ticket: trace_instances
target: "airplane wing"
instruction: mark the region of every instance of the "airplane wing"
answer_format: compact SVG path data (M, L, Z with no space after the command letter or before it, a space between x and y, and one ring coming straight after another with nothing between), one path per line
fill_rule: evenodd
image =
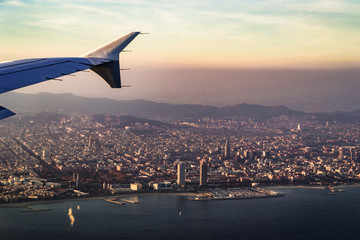
M49 58L29 59L0 63L0 94L13 90L52 79L56 80L56 78L88 69L92 70L105 80L112 88L121 88L121 83L119 61L119 55L124 49L140 32L133 32L79 57L59 58ZM0 106L0 119L13 115L15 114Z
M11 111L1 106L0 107L0 120L14 115L16 114Z

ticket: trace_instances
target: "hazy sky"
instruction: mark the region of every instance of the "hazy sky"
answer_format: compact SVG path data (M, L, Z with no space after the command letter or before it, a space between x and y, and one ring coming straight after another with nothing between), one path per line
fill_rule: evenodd
M46 0L12 1L0 0L0 61L39 57L78 56L86 52L129 32L136 31L150 32L150 35L139 35L128 48L133 52L121 54L122 67L130 67L132 71L122 74L125 83L133 86L131 90L124 89L116 90L110 89L93 74L80 73L78 78L66 78L66 83L45 83L25 88L22 92L36 92L40 91L71 92L83 95L123 98L123 93L130 98L143 98L144 89L137 91L136 85L149 79L148 91L159 94L160 98L173 102L171 91L165 88L167 78L171 78L179 86L183 85L177 81L183 81L186 90L187 69L197 69L197 77L209 78L207 69L221 69L268 68L352 68L359 67L360 59L360 2L356 0L203 0L190 1L151 0L112 0L94 1ZM233 87L225 83L218 87L223 91ZM232 71L232 80L241 79ZM230 99L229 103L246 100L239 99ZM88 88L76 88L85 84ZM192 96L188 96L188 102L192 102ZM153 89L163 89L160 93ZM202 94L199 87L197 94ZM223 81L220 75L218 81ZM221 72L226 75L230 73Z

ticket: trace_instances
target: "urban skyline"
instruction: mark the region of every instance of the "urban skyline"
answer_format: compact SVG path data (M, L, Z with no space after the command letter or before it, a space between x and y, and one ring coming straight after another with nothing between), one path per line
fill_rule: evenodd
M1 174L0 178L3 191L1 198L3 202L26 201L37 199L58 199L69 197L79 197L126 193L133 191L139 192L158 191L197 191L198 187L242 187L275 185L280 184L322 186L355 183L360 181L359 171L360 167L359 127L357 123L329 122L285 116L274 117L265 121L217 119L208 117L191 121L175 121L161 125L155 121L141 121L136 118L122 126L122 117L113 115L76 115L72 116L44 114L43 118L27 116L15 117L2 122L0 129L0 145L2 153L0 157Z

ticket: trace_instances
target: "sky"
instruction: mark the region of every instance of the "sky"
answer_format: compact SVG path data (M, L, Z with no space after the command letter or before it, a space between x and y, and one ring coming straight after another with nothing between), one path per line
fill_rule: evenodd
M150 33L149 35L140 35L128 47L131 53L121 53L121 63L123 68L131 68L130 72L122 72L122 78L125 84L131 84L132 88L118 90L110 89L94 74L79 73L76 78L66 77L62 83L53 81L24 88L19 92L71 92L80 95L121 99L144 99L174 103L196 103L217 105L236 104L247 100L235 95L235 89L227 82L244 80L242 69L251 69L265 74L259 78L267 78L272 81L262 69L342 69L360 68L360 2L356 0L201 0L194 1L147 0L131 0L75 1L31 0L27 1L7 0L0 0L0 61L42 57L65 57L78 56L130 32L139 31ZM202 91L202 85L193 82L207 80L222 82L226 79L231 79L211 91ZM227 101L214 102L210 96L218 97L225 92L229 92L229 88L233 91ZM197 91L192 90L194 95L189 96L186 91L187 86L195 87ZM251 87L251 83L247 83L244 88ZM189 75L189 71L195 74ZM88 86L85 90L84 84Z

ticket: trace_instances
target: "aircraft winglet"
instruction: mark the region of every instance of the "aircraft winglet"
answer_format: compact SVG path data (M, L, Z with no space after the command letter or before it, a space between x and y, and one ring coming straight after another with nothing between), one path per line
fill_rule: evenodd
M124 49L136 36L140 34L140 32L133 32L100 47L80 57L91 59L94 58L99 58L109 60L103 64L92 66L94 67L89 68L96 73L101 77L113 88L121 88L121 82L119 62L119 56L120 52L124 50Z
M102 58L109 59L117 61L119 60L119 54L136 36L140 34L140 32L132 32L122 37L104 45L92 51L81 56L81 57L90 58Z

